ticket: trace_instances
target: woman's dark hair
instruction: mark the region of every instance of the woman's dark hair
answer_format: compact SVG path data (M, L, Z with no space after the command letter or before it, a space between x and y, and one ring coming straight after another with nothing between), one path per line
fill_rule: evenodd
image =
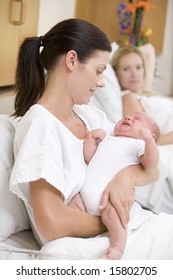
M64 20L56 25L43 36L26 38L22 44L19 51L17 68L16 69L16 82L15 87L16 91L15 108L14 116L23 116L30 107L37 102L37 101L43 94L45 87L45 70L49 72L53 69L56 64L59 57L71 50L75 50L78 56L79 61L83 63L92 55L94 51L100 50L107 51L111 51L110 43L106 35L96 26L82 19L76 19L72 19ZM41 53L39 47L43 47Z

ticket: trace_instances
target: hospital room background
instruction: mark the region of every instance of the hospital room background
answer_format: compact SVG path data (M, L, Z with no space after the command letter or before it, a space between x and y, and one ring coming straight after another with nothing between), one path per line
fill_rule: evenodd
M156 91L158 90L164 94L169 96L173 94L173 39L173 34L172 30L173 22L173 12L172 14L173 6L173 0L162 1L167 3L165 18L164 30L162 46L162 50L157 56L156 74L153 86ZM51 27L61 20L66 19L71 17L75 17L76 4L77 0L39 0L39 12L38 19L37 32L38 36L45 34ZM14 98L13 91L8 92L8 89L0 88L0 114L10 114L13 112L13 108ZM157 4L158 0L152 1L156 5L156 9L158 9ZM116 16L116 7L114 6L111 8L115 10L115 18ZM99 5L103 5L101 4L105 1L99 0ZM0 25L0 33L3 32ZM98 0L94 0L92 3L96 2ZM159 28L159 20L158 23L158 30ZM103 17L103 23L105 20ZM110 0L108 1L114 2Z

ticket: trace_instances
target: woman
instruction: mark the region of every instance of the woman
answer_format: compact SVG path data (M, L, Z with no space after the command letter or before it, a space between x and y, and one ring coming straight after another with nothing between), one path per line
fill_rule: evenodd
M131 112L140 111L145 111L151 115L156 121L160 127L161 133L158 144L162 145L169 144L173 144L172 118L173 112L173 105L172 101L168 98L162 97L155 94L151 91L151 79L153 76L153 67L154 59L151 59L149 65L149 57L147 56L150 52L150 57L153 58L154 56L153 48L149 45L140 49L134 46L130 45L124 47L120 47L115 53L112 60L112 65L116 73L118 80L123 91L122 95L123 107L123 114L127 114ZM165 115L165 111L170 113L170 125L166 124L167 118L164 124ZM162 104L163 112L163 118L161 115L160 104ZM147 63L145 68L145 60Z
M97 109L84 104L88 103L96 88L104 86L103 73L108 62L111 46L105 34L95 26L88 22L78 19L71 19L60 22L42 37L27 38L21 45L16 73L16 84L15 117L22 117L17 126L14 143L15 162L10 179L11 190L15 193L24 201L30 218L34 233L41 246L50 240L66 236L83 237L94 236L107 230L100 218L68 207L68 203L75 194L79 192L84 182L86 167L83 154L83 141L88 131L102 127L108 134L112 133L113 129L108 122L104 113ZM159 177L157 170L147 171L139 165L126 168L110 181L102 197L101 208L106 208L113 204L125 229L129 219L129 211L134 199L134 184L145 185Z

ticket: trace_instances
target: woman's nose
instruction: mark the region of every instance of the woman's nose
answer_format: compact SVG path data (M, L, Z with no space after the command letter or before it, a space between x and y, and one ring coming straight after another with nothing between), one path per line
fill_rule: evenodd
M131 74L133 77L138 75L138 71L136 69L132 69L131 72Z
M103 78L104 77L100 77L97 81L96 85L98 86L96 87L104 87L105 85Z

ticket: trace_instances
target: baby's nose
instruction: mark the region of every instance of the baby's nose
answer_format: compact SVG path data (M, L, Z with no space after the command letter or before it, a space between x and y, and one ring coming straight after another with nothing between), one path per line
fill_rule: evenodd
M124 117L126 121L127 120L131 120L132 118L132 117L128 115Z

